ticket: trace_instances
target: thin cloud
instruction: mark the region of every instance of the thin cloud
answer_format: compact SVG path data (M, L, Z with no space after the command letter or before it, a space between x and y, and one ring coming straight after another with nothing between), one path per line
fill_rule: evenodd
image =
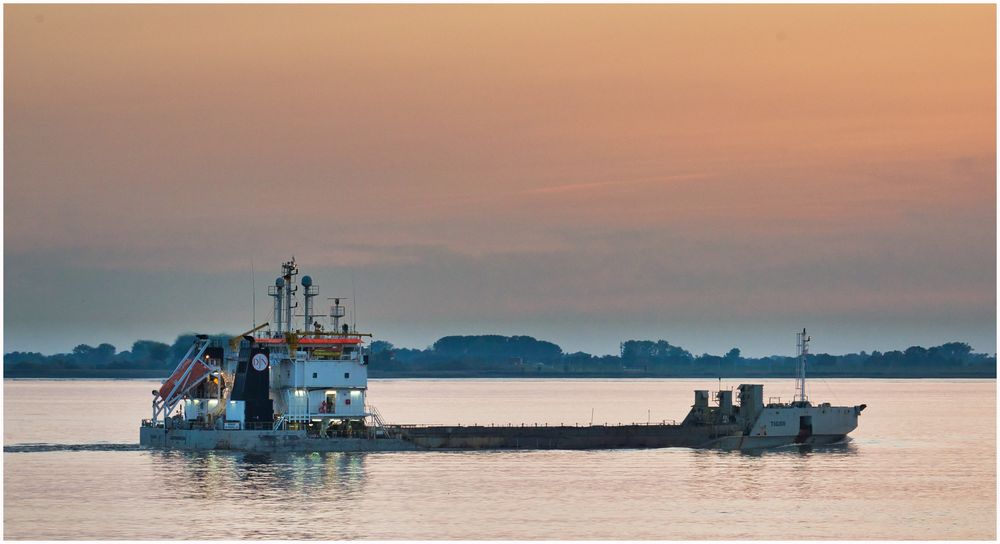
M567 184L530 189L521 192L520 194L556 194L576 191L597 190L620 186L670 182L673 181L683 181L708 178L708 174L678 174L680 175L650 177L627 180L617 180L601 181Z

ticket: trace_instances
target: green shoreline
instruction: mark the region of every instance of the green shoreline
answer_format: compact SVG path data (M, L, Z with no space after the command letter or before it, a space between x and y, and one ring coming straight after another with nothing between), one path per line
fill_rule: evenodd
M397 348L387 341L373 341L365 358L371 362L368 372L371 378L528 379L564 378L585 379L657 378L740 379L784 378L796 375L799 359L790 356L743 357L738 348L732 348L723 355L696 355L665 340L628 340L621 343L619 355L596 356L581 352L567 353L555 343L526 336L484 335L444 336L425 349ZM4 376L9 378L64 379L165 379L194 342L195 334L180 334L172 345L148 340L136 340L129 350L121 351L106 342L95 347L84 344L76 346L71 353L45 355L35 352L12 352L4 355ZM904 350L862 352L838 355L810 354L807 359L809 375L818 378L996 378L996 355L973 352L971 345L961 342L950 342L928 348L912 346ZM227 335L208 336L215 345L225 346L232 338Z
M433 378L466 379L485 378L527 379L589 378L594 379L688 378L722 379L747 378L774 379L789 378L787 374L762 372L719 373L705 372L687 372L658 373L646 372L605 373L561 372L477 372L461 371L409 372L387 372L369 371L369 377L373 379L414 378ZM11 369L4 371L3 378L9 379L166 379L170 373L164 370L142 369L56 369L52 371L16 371ZM854 372L834 372L814 371L809 373L810 378L863 378L886 379L957 378L996 378L995 367L989 371L973 370L965 372L952 370L939 372L914 370L910 372L889 371L860 373Z

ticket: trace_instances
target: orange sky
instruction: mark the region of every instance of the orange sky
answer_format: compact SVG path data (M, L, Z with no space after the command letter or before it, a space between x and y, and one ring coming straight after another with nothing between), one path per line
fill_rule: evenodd
M343 291L352 273L367 303L362 309L383 338L420 346L451 332L533 333L574 349L613 353L619 339L652 335L714 354L734 345L769 352L785 347L787 333L804 325L826 330L829 351L894 347L956 339L996 351L996 106L995 6L967 6L75 6L7 5L4 9L5 349L45 349L33 329L55 324L71 343L144 337L166 339L193 327L237 331L249 318L244 286L226 286L226 279L246 277L250 253L263 276L293 252L319 282Z

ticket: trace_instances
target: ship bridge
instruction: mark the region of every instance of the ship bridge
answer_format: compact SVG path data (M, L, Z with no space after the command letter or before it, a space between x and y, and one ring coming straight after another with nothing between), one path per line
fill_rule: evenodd
M306 430L313 434L326 434L364 427L365 418L372 415L366 412L366 400L369 356L365 342L371 336L342 321L346 314L340 298L330 298L333 302L327 315L316 313L314 300L320 291L308 274L296 282L299 271L293 259L282 264L282 274L268 288L268 295L274 298L273 322L265 323L231 339L228 346L214 346L207 336L199 335L172 374L154 394L152 425L162 420L164 426L178 424L190 428L230 430L245 429L273 429ZM295 315L300 287L304 310L303 314ZM326 326L319 321L325 317L329 319Z

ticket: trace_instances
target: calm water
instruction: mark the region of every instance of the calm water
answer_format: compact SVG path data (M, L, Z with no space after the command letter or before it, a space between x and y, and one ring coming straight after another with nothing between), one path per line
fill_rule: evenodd
M137 448L138 422L148 416L153 381L4 381L4 537L15 539L880 539L994 539L996 535L996 385L994 380L812 380L809 393L814 400L868 405L850 445L814 451L784 450L756 454L678 449L657 450L253 455L240 453L143 451ZM712 380L372 380L370 398L388 421L400 423L589 423L640 422L683 418L691 402L693 389L717 386ZM793 380L763 380L766 396L792 396Z

